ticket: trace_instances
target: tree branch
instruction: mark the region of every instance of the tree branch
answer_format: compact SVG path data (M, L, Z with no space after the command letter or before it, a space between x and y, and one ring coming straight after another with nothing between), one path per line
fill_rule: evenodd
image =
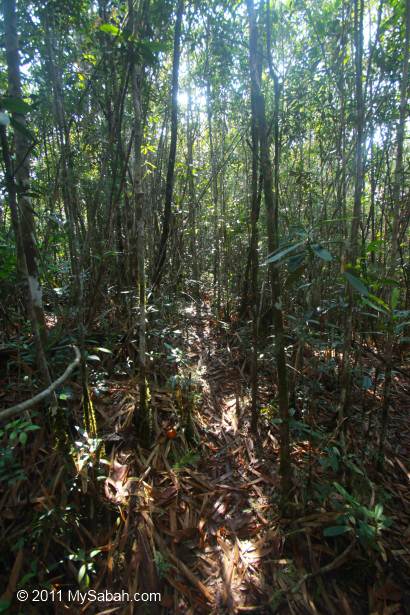
M75 353L75 359L66 369L63 374L48 387L44 390L32 398L21 403L13 406L0 412L0 421L30 408L39 402L51 395L60 385L64 383L71 374L80 361L81 357L79 349L75 346L72 347Z

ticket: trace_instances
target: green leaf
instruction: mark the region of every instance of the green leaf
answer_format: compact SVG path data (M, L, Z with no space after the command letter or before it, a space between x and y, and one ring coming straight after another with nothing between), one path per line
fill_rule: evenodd
M311 247L315 255L323 260L327 262L331 262L333 260L333 256L332 255L328 250L324 248L319 244L315 244L311 246Z
M98 363L102 361L101 360L99 356L95 355L88 355L87 357L87 361L92 362Z
M117 36L121 33L120 29L112 24L107 23L100 25L99 30L101 31L116 37Z
M20 98L12 97L5 97L0 100L0 106L5 108L8 112L23 114L28 113L31 109L31 105Z
M87 564L84 563L80 568L78 574L78 583L81 584L87 572Z
M22 432L21 434L20 432L19 439L20 443L24 446L27 442L28 438L28 436L26 432Z
M388 311L384 308L379 305L373 300L367 297L363 297L362 299L365 304L379 312L381 312L385 314L388 314ZM372 296L373 298L374 300L374 296Z
M374 252L375 252L381 248L383 244L383 241L380 239L376 239L372 241L367 245L366 251L368 254Z
M58 398L63 401L68 400L74 399L74 393L70 386L66 386L62 388L62 389L58 394Z
M360 541L364 542L365 544L370 542L370 543L374 541L376 537L377 531L374 527L363 521L359 520L358 536Z
M93 350L97 351L95 352L100 352L104 354L112 354L114 353L110 350L106 348L102 347L94 347Z
M267 257L266 262L266 263L270 263L277 262L283 259L286 255L291 253L298 249L300 247L304 245L304 242L299 242L295 244L294 244L283 249L280 248Z
M382 505L378 503L375 507L374 510L374 517L377 521L378 520L382 519L383 515L383 507Z
M389 311L389 307L382 299L377 296L373 294L369 294L369 296L368 298L378 305L384 308L385 308L386 311Z
M335 537L346 533L350 531L352 529L348 526L344 525L339 525L341 526L332 526L324 529L323 534L326 537Z
M344 272L343 274L349 283L362 295L367 296L369 295L369 291L363 281L359 278L355 276L348 272Z

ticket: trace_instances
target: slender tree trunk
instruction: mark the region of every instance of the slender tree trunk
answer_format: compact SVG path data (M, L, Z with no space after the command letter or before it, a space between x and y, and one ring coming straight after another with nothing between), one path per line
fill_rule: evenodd
M349 243L345 252L346 265L355 267L358 258L359 248L359 228L361 223L362 209L362 199L364 179L364 124L365 120L362 79L363 75L363 0L354 0L354 30L355 52L355 79L356 135L354 169L354 193L353 214L350 232ZM353 291L351 286L347 285L346 289L347 293L348 307L345 320L343 358L341 380L341 396L338 410L339 422L343 420L349 404L351 381L352 346L353 324Z
M61 72L59 67L54 25L54 15L49 9L43 16L46 35L47 53L47 66L53 91L55 119L60 143L60 185L66 219L68 227L68 241L73 279L72 292L73 302L77 309L78 343L81 354L80 372L83 391L83 417L85 429L91 434L95 436L97 432L96 416L90 398L88 382L88 369L86 359L85 339L86 335L85 326L85 296L82 253L80 247L80 237L78 199L77 188L75 180L69 122L67 120L64 101ZM64 428L64 415L60 414L58 423L60 429Z
M41 372L43 383L48 386L51 382L51 380L45 355L40 329L33 306L29 283L29 276L27 266L27 261L22 234L22 230L18 213L18 198L13 163L8 143L6 129L3 125L0 125L0 134L1 146L5 170L5 177L10 209L12 218L15 222L14 230L16 234L16 244L21 246L22 251L20 260L21 272L26 281L28 289L28 312L31 324L36 349L38 366Z
M174 37L173 60L171 95L171 128L170 147L165 192L165 203L164 207L162 232L153 279L153 289L159 288L163 273L163 269L166 257L168 240L169 239L172 211L172 204L174 181L174 173L176 157L178 124L178 103L179 73L182 19L184 7L184 0L179 0L177 7Z
M364 123L365 117L364 110L363 87L362 83L363 73L363 0L354 0L354 29L355 51L355 85L356 119L355 171L354 172L354 198L353 215L351 227L350 238L349 255L351 264L355 266L358 255L358 249L359 227L361 223L362 207L362 199L364 179L364 162L363 158L364 140Z
M251 427L254 434L257 435L258 419L258 410L257 406L258 394L258 325L259 315L258 284L258 271L259 267L258 256L258 224L260 205L258 190L259 156L259 151L258 128L256 120L255 92L251 92L251 105L252 109L251 128L252 152L251 215L250 259L250 269L252 320L252 345L251 368Z
M30 299L32 303L32 308L40 330L40 334L44 342L46 333L42 300L42 290L39 279L38 264L38 253L35 241L35 229L32 203L29 195L30 183L30 154L31 144L24 131L26 127L26 119L23 113L14 112L13 116L15 121L22 126L22 130L14 130L14 142L16 158L14 168L14 178L16 183L20 225L21 225L21 237L26 261ZM5 43L8 74L8 85L9 95L16 99L22 99L22 95L16 13L16 5L15 0L3 0L3 9L5 24Z
M220 294L220 252L219 229L219 208L218 173L216 161L215 145L213 135L213 126L210 77L208 71L206 90L207 90L206 99L207 116L209 140L209 148L211 164L211 180L213 208L214 243L213 258L213 278L214 296L216 299L216 308L217 314L220 314L221 303Z
M45 384L49 385L51 381L44 350L44 344L46 340L46 331L42 297L42 290L39 278L38 263L38 253L35 241L35 230L32 201L29 195L30 185L30 152L31 144L25 133L26 125L26 119L23 113L13 112L14 121L21 126L22 130L14 129L14 138L15 160L13 164L8 148L6 133L2 129L2 146L6 169L8 189L14 229L17 233L16 244L21 247L24 255L23 265L28 287L28 306L36 347L38 364ZM20 72L19 44L17 30L16 5L15 0L3 0L6 57L8 73L8 90L11 97L18 100L22 100L22 92Z
M404 151L405 128L407 117L407 98L409 65L410 31L410 0L406 0L405 17L405 39L403 59L403 66L400 93L399 121L397 128L397 140L396 155L392 194L394 206L391 250L387 274L389 278L394 278L397 265L397 260L399 241L399 234L401 219L401 196L404 183L404 166L403 161ZM390 321L388 325L385 350L385 357L386 363L383 398L382 417L379 452L379 466L381 467L383 460L384 443L387 431L388 415L391 393L392 372L393 364L394 324L393 322L392 312L395 307L393 300L393 291L389 288Z
M278 248L278 152L276 143L275 150L275 187L272 174L272 166L269 153L268 130L265 109L265 100L261 88L261 80L258 74L258 31L253 3L253 0L247 0L250 34L249 57L251 76L251 82L255 103L255 111L259 134L260 148L260 161L264 187L264 194L267 218L268 247L270 254ZM271 262L269 269L269 274L272 296L273 320L275 339L275 347L279 411L281 420L280 431L281 444L280 453L280 464L282 503L282 509L284 510L288 501L291 487L291 471L289 421L288 381L284 340L284 329L281 292L278 270ZM274 127L274 134L278 137L278 128Z
M73 178L71 146L69 129L67 125L64 104L60 70L57 62L55 61L57 54L53 24L49 24L52 16L48 12L44 14L44 24L46 35L48 71L52 88L54 100L54 108L55 118L60 144L60 185L68 228L68 241L70 254L72 274L75 280L75 290L74 294L77 295L79 291L78 283L79 279L79 255L76 246L77 241L76 216L77 198ZM76 295L75 299L78 304L78 298Z
M188 91L187 131L187 152L188 174L188 189L190 206L189 210L190 216L190 241L191 263L191 270L194 283L194 288L193 295L197 300L199 296L199 273L198 262L197 239L197 224L196 220L197 216L196 212L197 206L195 196L194 167L194 156L193 152L194 144L194 126L192 106L192 96L191 89L189 86Z
M141 150L143 134L141 103L141 82L142 68L136 64L130 48L130 76L133 114L134 148L133 164L134 168L133 177L133 192L137 225L137 264L138 274L139 316L139 344L138 348L139 368L139 412L135 413L134 417L137 433L144 438L145 442L149 444L151 428L148 403L148 389L146 377L146 315L145 252L145 202L142 181L142 163ZM129 0L129 28L133 35L137 36L137 27L133 5L133 0Z

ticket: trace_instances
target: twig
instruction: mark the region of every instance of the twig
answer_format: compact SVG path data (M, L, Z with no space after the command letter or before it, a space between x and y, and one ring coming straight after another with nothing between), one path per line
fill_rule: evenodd
M290 590L291 594L297 592L304 582L314 577L328 573L334 570L342 565L352 549L356 543L353 540L346 549L338 556L334 560L315 571L304 575Z
M286 600L290 598L289 594L295 594L307 580L329 573L341 566L352 550L356 541L352 541L346 549L332 561L326 565L313 572L303 575L295 585L287 590L280 590L277 592L273 610L276 613Z
M34 406L36 404L51 395L70 375L81 360L81 355L79 349L73 345L72 347L76 355L74 360L66 369L64 373L47 388L32 398L21 403L13 406L2 411L0 411L0 421L1 421Z

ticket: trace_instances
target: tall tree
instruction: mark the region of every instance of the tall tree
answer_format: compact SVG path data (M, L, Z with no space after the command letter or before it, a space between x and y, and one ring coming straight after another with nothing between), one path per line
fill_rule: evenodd
M393 180L392 195L393 217L390 255L387 266L387 274L390 279L396 277L398 248L401 224L404 217L402 211L402 194L405 183L404 176L404 166L403 162L404 150L405 124L407 119L409 62L410 44L410 0L406 0L404 15L404 27L405 35L403 53L402 73L400 83L399 117L397 127L395 164ZM394 346L394 327L393 312L397 307L399 295L399 289L394 286L394 290L390 288L388 292L388 301L390 312L390 316L387 329L385 352L385 361L386 365L384 383L381 432L380 436L379 459L379 464L382 465L388 418L389 407L391 400L392 373L394 360L393 354Z
M178 101L179 79L179 70L181 50L181 37L182 21L184 6L184 0L178 0L175 25L173 55L172 77L171 90L171 126L170 145L165 190L165 200L163 216L162 232L153 277L153 288L158 288L162 277L171 225L173 192L174 186L174 175L177 145L178 125Z
M140 397L139 402L139 412L134 413L138 433L142 436L149 434L150 428L148 401L148 394L146 378L146 310L145 259L145 203L142 180L143 171L141 150L143 135L141 90L142 84L143 66L137 65L135 55L134 40L138 40L143 30L141 26L144 22L146 2L140 8L140 15L135 16L134 4L133 0L129 0L128 7L129 29L133 37L129 45L131 91L133 115L133 130L134 142L133 171L132 175L133 181L132 189L137 227L137 255L139 310L139 344L138 348L139 376L140 381L139 388ZM137 30L137 18L140 26Z
M265 108L265 99L262 91L260 71L258 71L258 41L259 37L256 13L254 9L253 0L247 0L249 20L249 59L251 75L251 85L254 103L253 108L258 128L260 148L260 163L262 176L267 219L268 249L271 254L277 250L279 244L278 229L278 213L277 206L279 194L275 196L271 161L269 149L268 130ZM275 351L277 378L279 412L281 421L280 430L280 464L282 499L282 505L285 509L291 489L291 470L289 424L288 380L286 363L283 314L283 309L279 273L274 263L269 264L269 274L272 298L273 326L275 341Z
M27 107L23 100L20 69L19 44L16 19L16 5L15 0L3 0L3 7L8 83L8 91L13 108L12 115L14 122L14 139L15 159L13 164L9 153L4 128L2 141L4 158L6 162L10 203L15 227L17 245L21 245L23 252L23 266L26 274L29 312L36 344L38 361L45 384L49 384L50 378L48 367L44 352L44 344L46 340L46 331L41 287L38 264L38 253L35 237L35 230L32 200L30 194L30 153L32 145L27 126L25 111Z

